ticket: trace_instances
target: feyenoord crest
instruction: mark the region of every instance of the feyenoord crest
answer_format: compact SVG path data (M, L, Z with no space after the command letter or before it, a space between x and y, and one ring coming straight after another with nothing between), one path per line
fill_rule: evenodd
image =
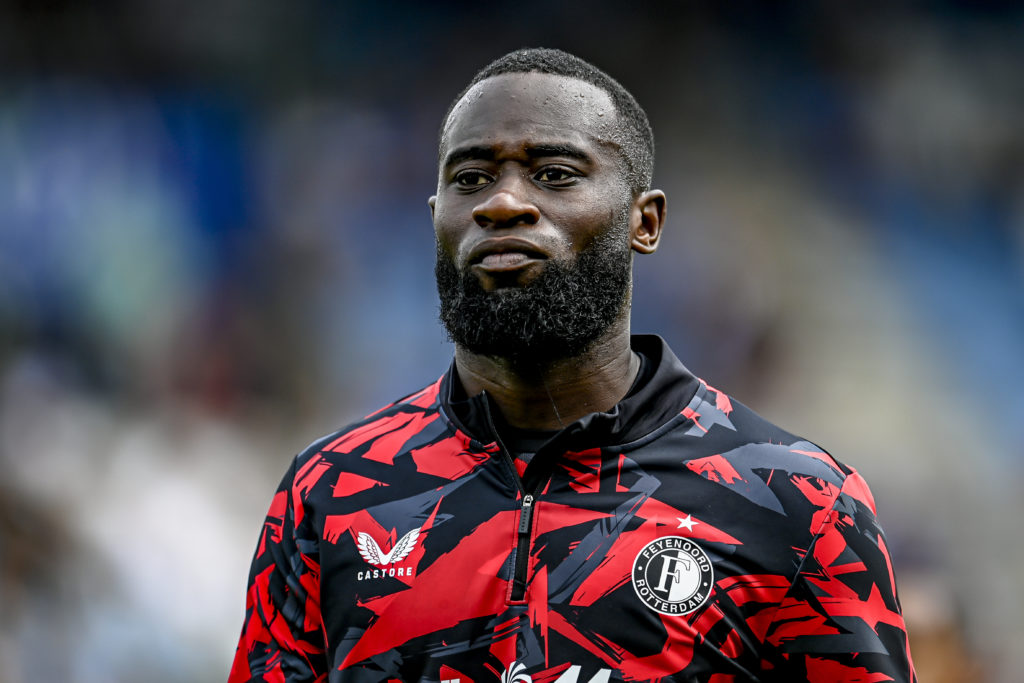
M714 583L712 565L705 551L689 539L676 536L665 536L648 543L638 554L633 563L632 584L639 598L651 609L666 615L682 615L695 611L707 601Z

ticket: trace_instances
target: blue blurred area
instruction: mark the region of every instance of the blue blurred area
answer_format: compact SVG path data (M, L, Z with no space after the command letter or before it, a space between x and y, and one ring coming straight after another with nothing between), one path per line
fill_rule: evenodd
M1024 604L1024 539L1017 528L1024 447L1024 115L1024 13L1016 2L930 4L592 2L582 7L532 2L496 7L443 3L246 2L85 4L53 0L0 7L0 468L0 605L0 680L132 681L143 668L154 681L223 681L240 624L245 572L266 502L290 455L312 439L438 377L452 353L436 320L432 232L426 200L435 189L436 134L449 100L489 59L526 44L574 50L623 82L649 111L658 143L656 182L669 196L669 226L658 255L637 259L633 329L663 333L690 369L791 429L814 439L863 472L874 489L902 581L921 680L1014 680ZM69 656L54 658L47 643L59 643Z

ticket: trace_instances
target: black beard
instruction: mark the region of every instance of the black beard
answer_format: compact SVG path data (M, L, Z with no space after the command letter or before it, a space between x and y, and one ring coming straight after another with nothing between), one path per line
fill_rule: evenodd
M468 271L460 274L452 258L438 249L435 272L440 300L440 319L453 342L475 354L508 359L517 364L536 364L580 355L617 320L628 302L631 284L631 255L627 239L628 226L621 217L611 228L600 235L571 262L549 260L543 264L541 273L526 285L500 288L490 292L484 290L476 276Z

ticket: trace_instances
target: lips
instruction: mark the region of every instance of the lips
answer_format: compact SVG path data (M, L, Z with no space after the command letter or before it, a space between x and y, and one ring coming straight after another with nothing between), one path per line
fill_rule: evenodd
M519 265L531 258L526 253L517 251L511 251L507 252L502 252L486 254L478 263L483 266L491 268L506 267L511 267Z
M538 246L529 241L516 238L488 239L475 246L469 254L468 266L478 266L486 270L510 270L522 267L532 262L547 259L548 255Z

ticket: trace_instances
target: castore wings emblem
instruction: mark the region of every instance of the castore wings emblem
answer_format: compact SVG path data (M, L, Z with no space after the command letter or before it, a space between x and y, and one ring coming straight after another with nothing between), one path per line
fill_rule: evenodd
M407 557L414 549L420 533L421 528L415 528L400 538L388 552L383 552L377 542L367 532L359 532L357 539L357 547L360 554L366 562L378 566L384 566L397 563Z

